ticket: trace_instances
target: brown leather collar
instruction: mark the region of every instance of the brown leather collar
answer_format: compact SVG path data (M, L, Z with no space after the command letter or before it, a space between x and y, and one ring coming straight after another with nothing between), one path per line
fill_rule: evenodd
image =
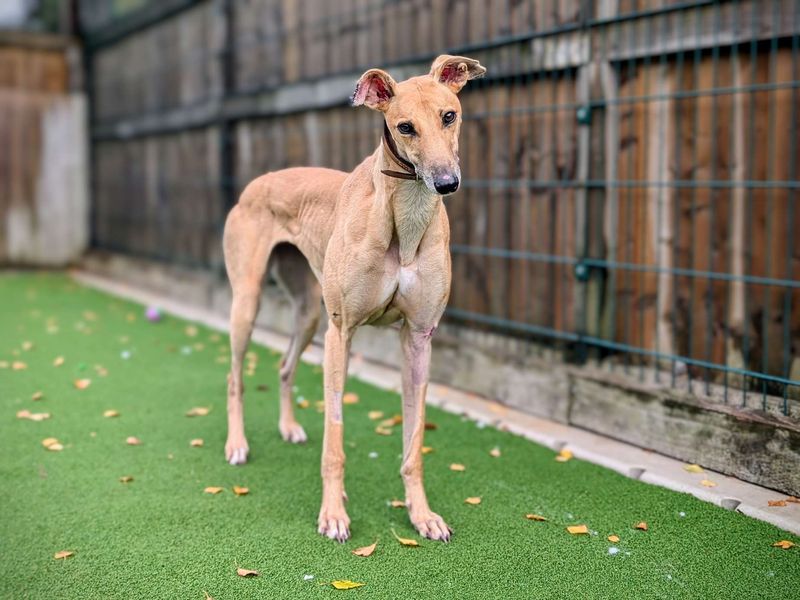
M380 170L385 175L396 178L410 180L415 180L419 179L414 165L407 160L398 155L397 148L386 123L384 120L383 142L390 156L405 172L389 170Z

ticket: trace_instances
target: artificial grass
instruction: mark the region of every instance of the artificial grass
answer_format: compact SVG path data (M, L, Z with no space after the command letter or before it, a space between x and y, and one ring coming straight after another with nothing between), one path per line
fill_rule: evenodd
M353 538L342 546L315 533L320 494L319 465L323 421L314 404L322 397L320 369L301 365L296 386L311 407L296 411L310 438L306 445L284 444L277 431L277 353L256 346L257 374L247 378L246 420L252 460L243 468L224 463L226 374L227 338L199 326L194 337L187 335L187 323L169 316L154 325L143 318L143 307L79 286L64 275L7 274L0 277L0 360L26 362L27 370L0 369L0 438L2 445L0 500L1 598L205 598L300 598L341 594L379 598L790 598L800 591L800 552L771 547L779 539L800 540L778 528L679 494L638 482L579 460L557 463L552 451L505 433L429 408L429 420L439 425L425 439L436 450L424 458L430 503L456 531L451 544L421 540L418 549L398 545L391 532L418 539L403 510L388 507L388 500L404 497L399 474L401 435L379 436L366 412L381 409L388 417L400 410L399 396L351 379L347 388L361 396L357 404L345 406L346 478ZM366 583L362 588L341 592L319 583L344 578ZM15 418L19 409L51 412L50 420L34 422ZM371 558L354 557L350 550L381 540ZM62 452L47 452L40 441L52 435L66 446ZM585 523L596 535L570 536L564 526ZM185 412L195 406L212 406L209 416L188 418ZM262 576L246 579L236 576L236 566L260 570ZM248 486L251 494L237 498L230 490L233 485ZM224 486L227 491L215 496L202 493L206 486ZM72 558L54 561L54 552L74 549ZM526 512L547 516L546 523L525 520ZM88 389L75 389L74 379L91 378ZM452 461L467 465L464 473L448 470ZM482 496L478 507L463 503L467 496ZM140 437L142 446L125 445L128 435ZM632 529L639 520L649 523L647 532ZM188 445L194 437L206 441L202 449ZM103 418L106 409L119 410L118 418ZM617 545L605 540L610 533L621 536ZM488 454L495 445L503 452L498 459ZM133 483L119 483L122 475L134 476ZM57 355L65 358L63 366L52 366ZM35 391L43 391L43 400L30 400ZM109 371L100 377L95 364Z

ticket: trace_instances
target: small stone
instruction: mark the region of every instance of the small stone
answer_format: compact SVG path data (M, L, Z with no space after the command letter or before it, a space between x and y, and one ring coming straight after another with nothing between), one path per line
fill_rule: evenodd
M369 458L373 459L378 458L379 454L377 452L373 451L368 454Z
M608 554L613 556L619 553L619 548L613 546L608 549Z

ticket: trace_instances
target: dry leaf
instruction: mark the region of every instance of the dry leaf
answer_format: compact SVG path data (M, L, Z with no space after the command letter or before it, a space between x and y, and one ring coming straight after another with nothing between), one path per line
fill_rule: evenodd
M89 379L79 379L74 381L74 387L77 389L82 390L88 388L91 384L91 380Z
M560 451L558 455L556 455L555 460L559 462L567 462L573 458L573 454L570 450L565 448Z
M31 399L34 401L38 401L41 400L44 396L43 392L39 391L36 392L31 395Z
M773 547L778 547L786 550L796 546L797 545L793 542L788 540L782 540L772 544Z
M566 529L570 534L575 535L588 534L589 532L588 527L584 524L580 524L582 525L568 526Z
M391 435L393 430L389 428L381 426L377 426L375 430L376 434L387 436Z
M790 496L786 498L786 502L795 503L800 503L800 498L794 497L795 496Z
M249 488L245 487L237 486L233 486L233 491L236 496L243 496L248 494L249 492Z
M130 437L126 438L126 443L129 445L141 445L141 442L137 437L133 436L128 436Z
M381 419L384 415L383 411L372 410L374 411L368 411L368 418L372 420L374 420Z
M133 481L133 477L128 475L127 475L119 478L119 481L123 483L128 483Z
M59 443L58 439L53 437L49 437L41 441L43 447L48 448L53 445Z
M17 412L16 414L17 418L21 419L25 419L33 421L41 421L50 418L51 414L46 412L38 413L32 413L26 409Z
M402 423L402 415L394 415L394 416L384 420L379 423L379 426L387 428L389 427L393 427Z
M58 367L63 365L65 361L65 360L63 356L59 356L54 359L53 364L54 367Z
M220 487L211 486L204 488L204 493L212 494L214 495L219 493L223 491L224 488Z
M499 448L498 447L494 447L489 453L491 456L496 458L501 456L501 452Z
M32 349L34 345L31 341L24 341L21 346L23 350L24 351L28 351Z
M412 547L418 547L419 543L416 540L412 539L399 537L393 529L391 529L394 536L401 545Z
M109 409L103 412L103 416L106 418L114 418L119 416L120 414L117 410L111 409Z
M434 452L434 448L429 446L423 446L421 450L421 453L424 455Z
M618 543L620 540L619 536L615 535L612 534L607 537L608 541L612 542L613 543Z
M190 442L190 446L193 447L202 447L204 443L204 441L203 440L198 438L199 439L192 439Z
M101 365L94 365L95 372L101 377L104 377L108 375L108 370L104 367Z
M237 574L241 577L253 577L261 575L258 571L254 570L247 569L241 568L237 568Z
M16 413L16 417L19 419L27 419L29 418L31 414L29 410L25 409L21 410Z
M54 559L65 559L74 555L74 551L64 550L57 552L54 555Z
M368 557L372 555L377 545L378 541L377 539L373 544L353 550L352 553L353 555L363 557Z
M211 409L207 407L196 407L189 410L186 414L187 417L204 416L208 415Z
M46 447L49 451L59 452L63 450L64 446L60 443L57 442Z
M706 487L716 487L717 483L707 479L700 480L700 484Z
M639 522L633 527L636 529L644 531L648 531L648 526L646 522Z
M695 464L688 464L683 467L685 471L692 473L704 473L704 472L703 468L699 465Z
M434 423L428 422L426 422L424 428L426 430L433 431L431 430L436 430L438 429L438 425Z
M526 514L525 517L526 519L540 522L547 521L547 518L543 516L536 514Z
M366 585L365 583L355 582L348 580L337 580L330 583L335 589L340 590L346 590L361 587Z
M354 393L350 392L344 394L342 400L343 404L349 405L359 403L359 396Z
M471 505L479 505L481 502L481 497L467 497L464 502Z
M403 508L406 506L405 502L401 500L394 499L390 502L390 506L394 508Z
M310 406L310 402L306 399L302 399L297 402L297 404L298 408L302 409L306 409Z
M188 325L185 329L185 334L189 337L193 337L197 336L198 332L198 328L196 326L192 325Z
M783 500L772 500L768 501L768 506L773 507L783 507L787 506L787 502Z
M449 468L453 471L457 471L460 472L465 471L466 468L465 465L458 463L452 463Z
M12 364L12 369L16 371L27 369L27 365L25 362L19 361L14 361Z

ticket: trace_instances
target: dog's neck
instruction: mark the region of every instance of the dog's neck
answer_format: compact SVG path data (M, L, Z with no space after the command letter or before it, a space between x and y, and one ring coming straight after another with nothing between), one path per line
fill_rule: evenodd
M382 140L376 156L376 166L373 176L376 190L381 190L387 204L386 208L391 215L393 223L392 235L397 238L399 249L399 259L402 266L409 266L416 256L422 238L437 214L441 200L440 195L430 191L421 179L402 179L385 175L383 171L396 171L399 165Z

